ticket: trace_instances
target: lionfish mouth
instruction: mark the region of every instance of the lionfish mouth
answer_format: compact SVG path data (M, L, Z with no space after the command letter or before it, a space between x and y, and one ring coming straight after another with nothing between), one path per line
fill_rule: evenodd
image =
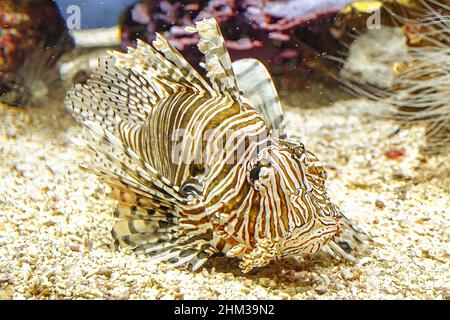
M305 226L298 228L298 231L294 230L290 235L282 240L279 245L281 257L283 257L295 254L311 254L317 252L324 246L335 239L340 237L343 228L340 221L340 217L327 217L326 219L320 218L311 221Z

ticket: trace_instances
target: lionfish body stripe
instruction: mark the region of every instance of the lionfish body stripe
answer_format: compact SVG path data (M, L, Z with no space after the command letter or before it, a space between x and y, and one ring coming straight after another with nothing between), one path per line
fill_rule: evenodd
M246 272L288 255L313 253L322 248L339 255L340 249L330 249L333 242L343 243L339 237L350 225L329 198L324 187L326 173L317 158L302 145L286 140L284 120L276 90L269 74L261 63L251 58L231 63L215 19L205 19L189 30L200 34L199 48L206 58L205 67L209 83L159 34L152 46L140 41L135 49L131 47L126 54L114 52L99 61L99 69L86 84L74 86L68 93L65 105L85 128L82 135L85 145L94 151L94 159L88 166L112 187L112 197L119 202L115 212L116 222L112 232L116 246L127 246L152 257L157 261L167 261L175 266L186 265L196 271L211 256L220 253L241 258L241 268ZM349 248L352 237L359 241L360 235L355 230L346 242Z

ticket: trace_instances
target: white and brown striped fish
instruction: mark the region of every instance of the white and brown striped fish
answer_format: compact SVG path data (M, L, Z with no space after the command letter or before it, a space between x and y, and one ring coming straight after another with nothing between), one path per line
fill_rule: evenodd
M345 224L339 210L330 200L325 189L326 172L316 157L301 144L290 142L285 139L283 116L275 88L268 72L259 61L247 59L231 63L222 35L214 19L205 19L187 30L199 33L198 49L205 55L206 80L185 61L169 42L159 35L151 46L143 42L138 42L137 49L129 48L127 53L112 52L109 57L100 59L98 70L85 85L77 84L68 94L66 106L84 127L83 138L85 145L94 152L95 158L89 166L113 188L112 196L119 202L115 215L117 219L112 232L117 246L128 246L139 252L152 256L156 261L167 261L176 266L186 265L193 270L200 268L208 258L219 253L243 259L240 266L244 272L289 255L314 253L323 247L334 254L352 258L347 252L360 237L349 224ZM346 233L347 240L337 238Z

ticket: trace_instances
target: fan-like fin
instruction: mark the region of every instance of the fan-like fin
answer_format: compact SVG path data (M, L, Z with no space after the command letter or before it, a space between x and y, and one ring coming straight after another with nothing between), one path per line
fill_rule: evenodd
M209 229L208 223L196 225L193 229L190 219L178 213L173 203L157 200L139 190L117 181L111 181L112 195L119 203L114 213L116 220L112 233L115 248L126 247L149 256L155 261L167 261L174 266L186 265L193 270L200 268L206 260L218 251L210 245L209 240L205 235L205 230Z
M275 130L274 134L278 134L281 139L286 139L286 127L280 101L275 86L269 73L265 66L258 60L249 58L236 61L232 64L238 87L242 93L243 97L247 99L252 107L263 116L269 127Z
M125 181L130 185L140 189L147 193L152 195L157 198L163 199L180 204L185 202L184 198L179 192L179 188L173 185L171 181L161 175L148 163L127 146L118 138L106 129L104 129L98 124L91 121L86 121L85 124L89 131L85 132L83 137L87 147L91 148L97 155L91 169L101 172L103 177Z
M166 261L174 266L187 265L190 269L195 271L199 268L206 262L208 258L217 253L217 251L202 234L183 232L179 225L181 222L179 218L169 212L165 214L160 214L156 213L152 210L148 210L138 207L129 208L125 205L120 205L116 211L116 217L127 217L123 220L117 220L113 228L112 233L115 247L128 247L135 251L152 257L152 261Z

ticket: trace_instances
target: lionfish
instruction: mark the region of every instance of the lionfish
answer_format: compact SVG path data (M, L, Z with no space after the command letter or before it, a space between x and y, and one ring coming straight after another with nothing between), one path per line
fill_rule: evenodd
M276 90L267 69L258 60L246 59L231 63L222 35L215 20L211 18L200 21L186 31L199 33L198 49L204 54L207 81L190 65L172 45L159 34L151 46L139 40L136 48L128 48L128 53L110 52L109 56L99 59L99 68L85 84L77 84L67 93L66 106L84 127L81 141L96 154L88 166L112 187L111 196L119 202L115 212L116 221L112 233L116 247L126 247L150 256L156 261L166 261L175 266L183 265L196 271L211 257L220 253L241 259L240 268L246 272L286 256L314 253L323 248L337 257L354 259L350 252L361 239L362 234L346 220L337 206L332 203L325 189L326 171L315 155L300 144L286 140L284 120Z

